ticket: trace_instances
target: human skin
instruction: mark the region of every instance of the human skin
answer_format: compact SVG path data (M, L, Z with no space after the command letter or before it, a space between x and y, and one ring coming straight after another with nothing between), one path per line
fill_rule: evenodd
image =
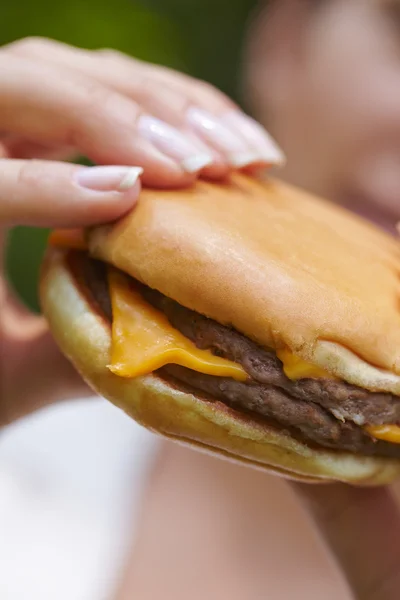
M224 463L207 456L194 456L192 451L166 444L154 471L146 498L137 542L118 600L129 600L132 588L143 598L174 597L209 598L309 598L355 598L363 600L394 600L399 597L400 575L400 547L399 486L369 490L340 485L312 486L285 483L279 478ZM331 199L368 218L392 232L400 216L400 4L399 0L276 0L268 4L261 1L247 32L242 73L244 97L254 116L269 130L285 152L288 161L278 175L290 182ZM149 577L148 565L160 574L160 583ZM168 519L162 521L163 538L157 537L157 527L167 512ZM328 562L327 548L341 571Z
M286 27L279 31L291 31L290 42L299 44L289 59L279 52L279 44L273 46L273 56L260 53L260 45L265 38L265 28L260 38L254 25L253 44L265 67L281 66L257 77L259 89L249 92L257 118L266 123L288 153L288 163L284 175L288 180L330 197L363 213L390 229L398 216L395 203L396 177L395 173L397 129L395 98L396 85L395 70L390 69L391 59L395 60L395 48L384 42L385 51L374 38L377 33L374 23L378 14L380 26L387 28L382 4L374 2L342 2L338 0L322 10L318 21L291 2L282 2L280 11L276 15ZM326 564L319 554L323 551L314 539L303 544L306 533L299 508L288 500L289 488L279 480L248 471L235 467L227 468L225 482L221 464L213 459L189 455L190 460L185 460L186 451L175 447L164 457L169 470L180 465L179 473L166 471L175 477L162 480L163 485L157 488L158 510L165 511L165 503L174 487L188 485L188 473L198 472L203 491L211 490L217 481L222 482L217 506L229 516L216 559L211 565L208 549L218 541L213 537L219 530L209 521L200 519L216 513L207 501L209 494L197 496L198 502L189 503L191 530L186 523L186 533L194 533L192 538L178 537L176 541L182 551L192 540L192 546L198 543L197 568L215 579L211 591L217 589L226 590L226 581L235 573L230 597L242 597L251 582L255 583L253 597L269 589L285 597L285 591L308 593L310 581L300 570L291 571L291 565L314 565L313 577L319 577ZM397 507L388 490L367 491L335 486L316 488L308 486L296 490L341 565L357 598L387 600L398 596L399 574L397 568L399 532ZM65 388L65 396L82 392L81 384L62 357L57 354L43 322L33 321L25 313L23 323L20 309L12 302L7 306L18 315L13 319L11 313L2 312L7 318L7 357L13 377L8 377L8 399L3 421L8 421L39 406L45 396L50 402ZM25 195L27 209L8 205L3 215L4 226L17 223L55 225L83 225L91 223L94 205L104 221L117 216L134 205L139 193L139 181L126 193L113 189L100 189L102 197L90 201L80 198L77 220L71 220L71 206L59 190L77 192L73 177L76 167L67 164L68 172L52 164L52 174L62 170L61 176L55 178L57 184L43 198L60 199L52 207L51 221L46 219L49 209L40 205L39 213L32 213L33 198ZM362 62L354 63L354 70L343 79L344 90L339 84L323 87L317 76L328 72L333 76L335 63L332 51L324 53L327 31L334 37L339 22L344 28L352 13L346 13L346 20L339 19L341 10L354 10L354 28L362 16L363 30L375 32L359 48L377 48L368 55L369 78L376 77L365 91L366 98L381 88L391 91L364 105L365 114L360 109L360 96L354 100L353 114L345 113L352 104L350 96L341 100L334 92L349 92L349 82L355 82L360 90L367 82L357 80L356 65L363 66ZM36 156L45 158L69 155L70 136L60 142L46 132L33 142L31 129L27 140L24 131L18 130L3 137L2 153L7 160ZM278 527L273 530L274 537L255 538L257 531L271 532L272 522L290 520L292 530L285 530L287 544L293 543L298 550L285 565L287 572L298 573L295 581L278 580L272 568L276 544L282 530ZM177 565L172 561L169 541L175 531L164 518L165 534L161 545L158 535L153 540L147 530L141 544L151 544L149 553L139 552L151 565L157 549L159 560L178 575L184 563ZM160 185L185 185L195 175L177 169L163 156L158 166L162 163ZM98 162L142 166L136 158L116 162L103 155L98 156L88 131L75 148L91 156ZM28 367L48 364L50 356L57 376L57 388L42 389L44 378ZM231 538L229 523L237 523L249 518L245 547L239 537ZM40 170L26 179L26 167L21 182L49 181L48 165L34 163ZM257 548L263 561L249 561L247 570L240 575L241 561L235 562L238 557L248 558ZM211 537L202 542L196 523L210 524ZM219 155L213 166L213 176L219 176L227 167ZM29 398L25 395L26 381L20 386L17 374L25 373L32 383ZM19 164L8 162L15 170L16 176L10 178L12 189L21 181ZM379 83L382 70L394 74L387 88ZM354 57L355 50L353 46L341 56L341 63L349 68L349 56ZM342 584L329 578L330 592L343 591ZM22 45L11 51L23 61L26 51ZM156 183L151 177L151 166L145 164L146 182ZM126 593L136 587L137 580L127 580ZM144 589L149 594L153 583L147 577ZM118 156L126 156L126 146L118 149ZM32 347L39 362L32 365ZM193 580L187 582L187 591L193 591ZM145 521L152 523L155 512L151 512ZM363 145L356 143L359 135L365 136ZM377 116L369 112L370 104L377 109ZM184 505L187 494L183 493L178 499ZM104 197L102 192L113 194L113 199ZM307 25L307 29L297 29L300 24ZM268 84L264 92L260 82ZM343 75L343 66L336 75ZM154 511L154 504L145 508ZM344 46L343 33L339 43ZM297 20L294 26L292 19L295 14ZM169 591L163 588L163 598ZM257 60L251 63L256 70ZM274 503L268 504L273 495ZM188 555L183 551L182 560Z
M277 138L287 155L286 168L279 175L292 182L344 205L391 230L400 218L400 171L398 167L400 159L400 2L396 0L327 0L299 2L294 0L271 3L268 11L263 1L247 32L243 78L244 96L254 115Z
M290 0L280 0L268 8L262 5L248 32L246 51L248 68L244 75L247 88L247 100L258 120L270 129L287 154L286 167L280 175L289 181L331 199L394 233L400 214L400 2L396 0L330 0L319 2L297 2ZM341 565L357 598L386 600L398 597L400 580L400 519L398 505L393 494L400 498L398 485L390 489L360 490L338 485L318 487L296 485L295 489L307 510Z
M16 225L51 227L81 227L114 220L133 208L139 198L141 184L177 188L189 185L199 176L218 179L228 174L230 170L245 167L263 167L281 162L282 154L263 128L249 118L228 98L207 84L164 68L148 64L109 50L89 52L44 39L26 39L0 48L0 330L1 337L0 358L0 426L8 423L42 406L59 400L86 395L89 391L57 348L43 319L31 315L15 297L2 272L4 246L7 229ZM100 166L84 168L65 161L78 154L84 155Z

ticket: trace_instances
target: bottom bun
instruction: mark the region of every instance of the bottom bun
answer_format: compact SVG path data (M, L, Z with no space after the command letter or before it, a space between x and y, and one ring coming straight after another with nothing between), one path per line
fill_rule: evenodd
M165 437L236 462L242 463L292 479L316 483L338 481L367 486L388 484L400 475L400 460L358 455L340 451L312 448L292 437L288 433L243 413L234 410L220 402L204 399L182 390L154 374L126 380L113 374L108 370L111 340L110 326L101 315L95 311L70 271L64 251L49 249L43 266L40 289L42 308L55 338L61 349L92 388L99 394L109 400L146 428Z

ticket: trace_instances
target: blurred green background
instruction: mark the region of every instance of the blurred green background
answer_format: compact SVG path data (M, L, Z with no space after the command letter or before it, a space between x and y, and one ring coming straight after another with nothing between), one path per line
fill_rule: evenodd
M13 3L3 3L0 24L0 45L29 36L45 36L84 48L95 48L108 47L117 49L138 58L172 67L209 81L239 101L237 93L237 74L239 70L240 50L244 25L256 0L70 0L66 3L50 3L46 0L23 0ZM6 266L8 276L22 298L32 309L38 310L36 286L41 257L46 243L47 231L18 227L11 231L9 236Z

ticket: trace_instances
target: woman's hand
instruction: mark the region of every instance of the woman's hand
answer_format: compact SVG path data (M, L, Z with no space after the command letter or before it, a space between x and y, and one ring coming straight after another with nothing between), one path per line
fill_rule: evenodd
M84 51L48 40L29 39L0 48L0 270L2 266L6 228L15 225L64 227L93 225L115 219L133 207L140 193L139 176L146 185L176 187L190 184L200 174L212 178L224 177L231 168L273 165L282 162L282 154L264 130L240 111L230 100L209 85L173 71L141 62L112 51ZM57 349L42 319L31 316L12 294L0 272L0 425L57 399L89 393L78 376ZM64 161L76 155L84 155L100 166L84 168Z
M49 40L28 39L3 47L0 51L0 128L3 140L3 150L9 158L56 157L78 151L99 164L139 165L144 168L143 180L147 185L174 186L189 184L200 170L210 177L224 176L229 168L274 164L282 162L282 154L261 126L243 114L233 102L209 85L165 68L147 64L109 50L91 52L69 47Z
M389 488L363 489L339 484L325 485L292 484L311 518L326 542L343 571L357 600L397 600L400 596L400 516L399 507Z

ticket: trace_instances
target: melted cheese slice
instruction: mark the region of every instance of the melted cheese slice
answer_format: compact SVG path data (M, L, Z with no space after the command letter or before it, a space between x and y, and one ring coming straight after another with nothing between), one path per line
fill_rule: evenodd
M335 377L318 366L306 362L301 359L288 350L278 350L276 354L283 364L283 368L284 372L289 379L295 380L305 378L318 378L335 379Z
M395 425L382 425L378 426L368 426L364 429L372 436L378 439L397 444L400 444L400 427Z
M241 365L213 355L210 351L198 349L194 344L170 324L164 314L149 305L135 288L133 281L114 269L110 268L108 274L113 315L111 363L108 367L115 375L131 378L150 373L168 364L177 364L199 372L215 376L230 377L239 381L245 381L248 377ZM316 365L304 361L289 350L278 350L276 353L283 365L283 370L288 378L294 380L305 378L336 378ZM83 250L87 249L83 230L77 229L53 230L49 238L49 244L57 247ZM375 438L400 445L400 427L395 425L365 426L366 431Z
M198 350L195 345L173 328L162 314L146 304L138 293L127 283L127 279L112 270L110 277L114 324L113 331L113 359L109 369L122 376L133 377L139 374L148 373L161 366L170 363L179 364L200 372L221 376L230 376L240 380L239 372L245 373L240 365L214 356L211 352ZM331 374L316 366L304 361L288 350L279 350L276 354L283 364L283 369L287 377L293 380L305 378L335 378ZM50 234L49 244L57 247L83 250L87 249L83 229L57 229ZM141 360L138 355L139 343L141 351L145 353L142 358L142 367L137 366ZM137 343L136 350L132 353L132 347ZM140 333L141 326L148 328ZM149 327L153 318L155 326ZM187 362L192 355L191 366ZM156 344L157 336L162 340ZM148 364L155 365L149 370ZM150 331L153 340L150 344ZM148 342L143 341L146 334ZM134 373L127 376L128 372ZM185 363L182 362L185 355Z
M247 380L247 375L241 365L213 355L210 351L198 349L193 343L171 325L163 313L157 310L145 301L130 280L117 270L110 269L108 275L113 316L111 361L108 367L114 374L123 377L131 378L150 373L168 364L176 364L201 373L225 377L230 377L239 381Z

